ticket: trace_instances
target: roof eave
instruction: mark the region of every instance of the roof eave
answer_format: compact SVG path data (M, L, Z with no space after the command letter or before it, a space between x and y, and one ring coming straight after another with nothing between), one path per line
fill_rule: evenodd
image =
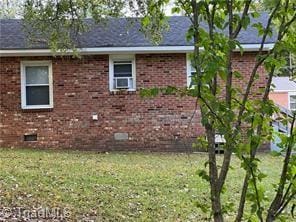
M144 54L149 53L153 54L162 53L188 53L193 52L195 46L150 46L146 47L109 47L87 48L81 48L77 51L82 55L90 55L111 54ZM54 53L49 49L0 49L0 57L32 56L42 56L65 55L72 55L74 51L70 50L65 52L60 52ZM261 44L242 44L241 46L245 52L254 52L259 51ZM264 51L268 51L274 47L273 43L265 44L263 48ZM241 51L238 47L235 51Z

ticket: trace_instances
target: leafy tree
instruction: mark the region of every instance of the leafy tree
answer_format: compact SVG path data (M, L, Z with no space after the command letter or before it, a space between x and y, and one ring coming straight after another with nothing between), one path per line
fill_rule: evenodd
M243 1L176 1L175 11L183 11L191 19L192 25L188 32L188 38L193 39L195 47L192 57L192 63L197 73L193 76L194 88L184 90L174 89L178 92L196 97L199 104L202 116L202 123L205 127L207 139L206 144L209 158L208 163L208 171L200 171L198 175L209 181L211 189L211 211L214 221L224 221L224 215L231 207L221 202L221 195L226 189L225 184L233 154L242 160L242 166L246 172L236 217L236 221L241 221L244 215L246 200L251 203L251 215L245 215L249 220L256 220L263 221L267 210L266 222L275 220L295 196L295 191L291 191L291 187L295 187L295 172L291 169L295 168L295 158L291 156L291 150L295 150L295 131L293 127L295 123L294 118L291 125L291 131L289 136L281 135L282 142L281 146L286 155L280 182L276 187L276 196L268 209L264 209L263 203L265 200L264 187L260 187L260 181L266 176L259 170L258 165L260 161L256 156L258 148L266 141L270 141L273 131L270 125L272 121L272 115L277 109L268 98L273 77L286 63L285 56L286 52L295 53L295 35L293 31L296 17L295 10L296 2L287 0L264 1L261 6L268 15L268 21L266 25L259 23L250 24L251 18L257 18L261 12L257 10L258 2L249 0ZM243 50L237 38L241 31L250 26L256 27L261 38L261 45L256 57L256 62L246 82L246 89L242 91L241 86L233 84L237 80L242 79L242 74L233 68L233 51L238 47L243 54ZM262 65L268 74L266 84L261 98L252 99L252 91L256 91L256 82ZM221 167L216 160L215 137L216 133L224 135L226 142L224 146L225 150ZM276 42L273 48L267 52L263 50L267 37L276 35ZM207 23L207 29L203 28L202 23ZM199 203L202 209L206 209L203 203ZM151 91L147 90L143 93L149 95Z
M22 3L23 3L22 0L3 0L1 1L0 2L0 18L15 18L20 15L21 15Z
M242 191L237 210L236 221L244 219L252 221L273 221L277 218L282 217L281 213L292 203L292 212L295 207L296 184L295 177L296 173L295 158L291 154L295 148L295 116L290 120L291 130L290 135L280 135L283 141L280 145L285 156L280 180L275 187L275 196L269 207L265 207L264 187L259 186L265 175L259 169L260 160L256 154L258 149L265 141L269 141L272 137L273 131L270 125L272 115L278 110L268 98L271 88L272 78L285 63L285 56L286 52L296 53L296 40L294 31L296 16L296 0L268 0L262 1L244 0L174 0L173 13L181 12L190 18L191 26L187 34L188 40L193 40L194 46L194 51L191 56L193 66L196 72L193 78L192 87L184 89L169 86L163 89L142 89L142 96L155 96L161 93L179 93L183 95L196 97L202 116L201 120L206 132L206 140L202 139L198 140L207 147L208 155L207 170L200 171L199 175L208 181L210 186L211 213L214 221L224 221L225 214L232 210L232 206L222 202L221 196L224 191L232 156L236 155L241 161L241 166L245 171L245 177L242 183ZM163 30L167 28L167 20L164 13L165 6L169 3L169 0L49 0L42 1L36 0L26 0L24 6L24 17L27 24L27 30L35 40L47 42L53 51L64 51L76 48L75 37L91 27L85 23L85 18L91 17L98 22L103 22L110 16L141 16L142 30L154 43L160 43ZM245 77L234 68L233 62L234 50L239 49L243 55L244 50L237 38L242 30L251 26L256 28L261 38L261 42L254 66L249 74ZM261 96L252 99L252 93L256 88L256 82L263 66L267 74L267 81ZM223 134L225 141L223 158L221 166L217 160L215 144L215 137L216 133ZM251 23L251 19L259 16L263 8L268 17L267 25L259 22ZM264 46L268 36L276 36L276 41L273 48L266 52ZM234 83L243 79L246 81L246 87L242 88ZM245 204L247 200L251 206L250 213L245 211ZM204 203L198 203L202 209L206 209Z

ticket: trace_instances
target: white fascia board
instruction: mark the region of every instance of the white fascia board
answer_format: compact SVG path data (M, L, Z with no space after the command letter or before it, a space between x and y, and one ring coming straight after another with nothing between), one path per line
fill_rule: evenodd
M132 54L155 53L185 53L193 51L193 46L153 46L151 47L111 47L89 48L83 48L76 50L82 55L107 54L129 54L134 53ZM0 50L0 57L9 56L49 56L53 55L53 54L50 49L22 49L18 50ZM56 55L71 55L73 51L69 50L68 52L64 52L60 53L58 52L54 54Z
M278 90L274 89L270 92L273 93L285 93L296 92L296 88L295 90L288 89L290 90Z
M259 51L259 50L261 46L261 44L243 44L241 45L245 52L250 52L255 51L253 52ZM264 44L263 49L263 51L268 51L272 49L273 49L273 48L275 44L274 43L270 43L268 44ZM237 47L235 51L239 51L241 50Z
M193 52L195 46L151 46L147 47L111 47L89 48L82 48L77 51L82 55L108 54L128 54L132 53L134 54L157 53L188 53ZM69 50L67 53L62 53L56 52L58 53L53 54L50 49L17 49L15 50L0 50L0 57L28 56L41 56L64 55L71 55L73 51ZM259 50L261 44L243 44L242 47L244 51L249 52L253 51L255 52ZM264 51L268 51L274 47L274 44L265 44L263 48ZM240 51L238 47L235 51Z

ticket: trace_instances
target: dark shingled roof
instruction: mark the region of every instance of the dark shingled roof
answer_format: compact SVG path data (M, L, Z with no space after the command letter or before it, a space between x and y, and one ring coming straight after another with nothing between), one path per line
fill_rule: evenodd
M77 47L84 48L107 47L137 47L154 46L149 40L144 37L140 30L140 24L138 19L112 18L105 24L96 24L87 32L78 37ZM22 20L16 19L4 19L0 21L0 49L44 49L49 47L43 44L30 44L27 42L25 34L22 27ZM193 43L186 41L186 33L190 25L190 22L188 18L183 16L173 16L169 18L170 30L164 33L162 41L159 46L189 46ZM249 26L247 30L242 30L237 40L242 44L259 44L261 39L258 35L257 29ZM268 15L264 13L257 19L251 19L251 23L260 21L263 25L267 23ZM275 43L275 36L267 38L266 43ZM92 23L92 20L87 20L87 22Z

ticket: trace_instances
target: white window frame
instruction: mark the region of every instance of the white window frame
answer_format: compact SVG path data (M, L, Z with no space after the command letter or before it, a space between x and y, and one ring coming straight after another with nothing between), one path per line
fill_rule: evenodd
M293 109L291 107L291 96L296 96L296 92L289 92L288 95L288 105L289 109L294 111L295 110L296 110L296 109Z
M112 91L119 91L124 89L118 89L114 88L114 62L121 61L127 61L127 60L132 62L132 74L133 84L133 88L125 89L123 90L130 91L136 91L136 68L135 55L109 55L109 90Z
M187 87L190 87L191 81L191 75L192 77L191 72L192 74L191 69L191 60L189 54L186 54L186 63L187 77Z
M53 87L52 68L52 61L43 60L41 61L21 61L21 105L22 109L44 109L53 108ZM49 104L47 105L27 105L26 96L26 75L25 71L27 66L48 66L49 93Z
M187 87L191 87L190 86L192 79L191 59L190 54L186 54L186 65L187 81ZM194 85L192 85L191 88L194 88Z
M296 67L296 64L292 63L295 62L293 59L296 59L296 58L294 58L292 57L296 55L292 55L292 53L289 53L289 59L288 57L289 61L286 67L290 68L288 69L291 70ZM290 74L289 76L292 77L292 76L290 76L291 74L292 75L292 73L288 73Z

